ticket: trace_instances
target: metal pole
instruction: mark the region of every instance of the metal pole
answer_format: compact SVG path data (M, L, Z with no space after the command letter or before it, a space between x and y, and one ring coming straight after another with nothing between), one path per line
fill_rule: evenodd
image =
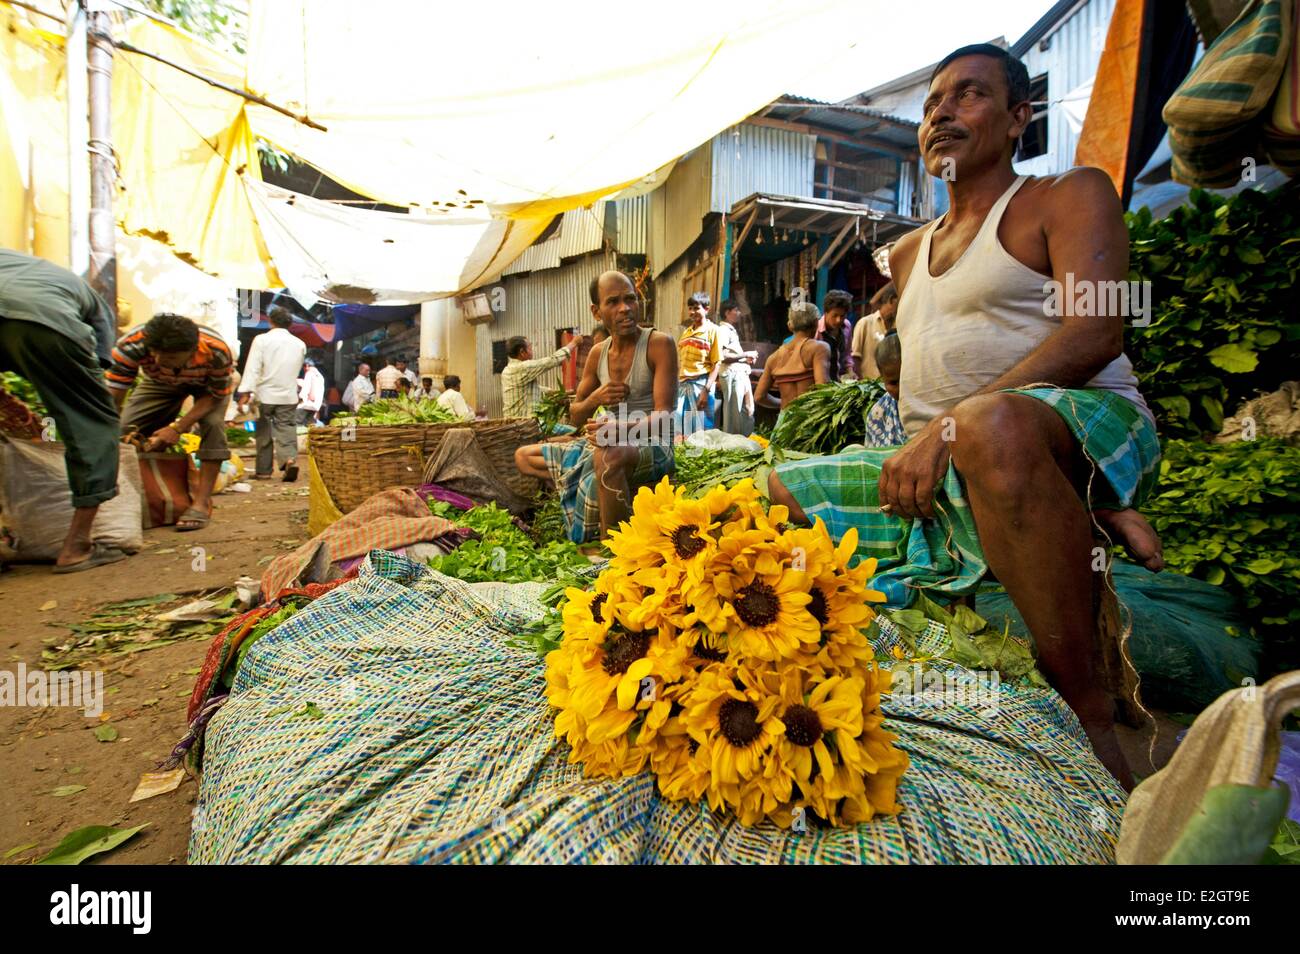
M68 5L66 24L66 47L67 103L69 269L84 277L89 270L90 262L88 227L90 200L90 174L86 151L90 135L88 112L87 33L86 12L81 0L76 0Z
M111 94L113 51L109 35L109 20L104 0L89 0L90 44L88 61L89 77L89 143L91 178L89 233L90 257L89 281L116 316L117 310L117 290L114 203L116 172L111 139Z

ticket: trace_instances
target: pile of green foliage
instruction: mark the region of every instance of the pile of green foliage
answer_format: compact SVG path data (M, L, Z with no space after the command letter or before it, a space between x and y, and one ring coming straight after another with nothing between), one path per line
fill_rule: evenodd
M337 415L331 419L331 425L341 427L351 425L366 426L449 423L455 422L459 419L448 409L431 400L398 397L391 399L378 399L363 405L353 415Z
M532 538L539 545L551 542L559 542L567 539L567 523L559 494L551 493L540 499L534 512L529 531Z
M461 511L445 502L430 500L430 512L476 532L476 538L467 540L450 553L430 560L430 566L442 573L470 582L500 581L510 583L553 580L567 573L590 566L590 561L568 540L553 540L539 545L517 525L509 513L492 503Z
M1220 430L1223 417L1259 391L1273 391L1281 381L1293 378L1300 353L1300 311L1294 307L1294 288L1300 276L1300 191L1293 188L1270 194L1248 189L1228 199L1199 190L1165 219L1154 220L1146 207L1127 216L1131 242L1130 279L1151 281L1151 320L1149 326L1128 328L1126 350L1133 361L1143 393L1158 418L1162 435L1183 438Z
M227 426L226 433L227 444L231 447L241 447L250 444L254 438L254 434L246 430L241 426Z
M710 450L679 444L674 448L675 470L671 482L685 488L688 495L698 497L714 486L721 485L730 486L743 479L754 479L761 493L766 494L767 476L775 465L788 460L803 459L813 455L778 447L775 443L760 451Z
M1165 561L1171 569L1230 589L1241 597L1257 634L1264 640L1266 670L1300 667L1300 641L1294 633L1300 621L1300 469L1300 449L1273 438L1217 444L1177 440L1166 442L1158 492L1141 508L1163 541Z
M848 444L862 443L865 439L865 417L884 392L878 380L858 381L837 381L815 386L785 407L771 437L772 443L784 449L813 454L834 454Z
M569 405L567 392L559 388L546 391L542 396L535 409L534 414L539 423L540 431L543 436L547 436L553 433L556 425L562 423L567 423L569 415Z
M37 417L45 417L47 411L39 395L32 384L15 373L9 372L0 372L0 388L24 403Z

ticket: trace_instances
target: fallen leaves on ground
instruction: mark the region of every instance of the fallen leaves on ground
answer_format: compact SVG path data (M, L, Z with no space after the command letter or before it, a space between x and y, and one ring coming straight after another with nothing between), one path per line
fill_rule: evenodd
M139 782L128 802L135 802L150 798L176 790L184 780L186 773L182 767L166 772L147 772L142 774Z
M106 826L90 826L76 830L68 835L50 853L35 863L41 865L77 865L92 856L110 851L131 838L145 827L148 823L127 829L117 829Z
M50 794L56 797L66 797L74 795L86 790L86 785L65 785L54 788Z

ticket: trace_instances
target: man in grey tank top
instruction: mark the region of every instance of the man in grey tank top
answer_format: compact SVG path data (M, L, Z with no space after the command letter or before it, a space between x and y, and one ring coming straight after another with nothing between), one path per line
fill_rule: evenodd
M944 217L900 239L890 258L892 277L900 295L896 325L902 346L900 406L908 441L899 451L856 451L779 466L769 486L774 501L790 505L793 517L820 515L836 536L855 525L874 546L858 553L884 553L901 540L896 559L881 561L905 583L914 560L905 545L928 546L912 529L938 517L957 556L952 577L924 583L938 593L972 592L986 569L1005 586L1035 639L1042 671L1077 714L1101 762L1128 788L1133 780L1114 731L1114 697L1103 684L1094 598L1102 586L1107 552L1093 538L1094 527L1105 530L1151 571L1162 567L1159 539L1137 510L1158 474L1159 446L1153 422L1123 349L1124 308L1097 307L1107 295L1061 299L1060 289L1127 290L1128 238L1117 193L1106 173L1086 167L1042 178L1018 177L1012 164L1017 141L1030 121L1029 80L1024 64L998 47L983 44L954 51L933 72L918 140L928 173L946 182L951 205ZM963 587L943 588L960 577Z
M631 513L632 495L638 487L652 484L674 470L672 416L677 399L677 344L666 334L640 326L641 301L631 280L623 272L607 271L593 280L589 289L592 315L610 336L591 349L570 410L570 421L584 436L566 443L551 442L521 447L516 453L516 465L523 474L554 481L564 509L569 538L578 543L604 537Z

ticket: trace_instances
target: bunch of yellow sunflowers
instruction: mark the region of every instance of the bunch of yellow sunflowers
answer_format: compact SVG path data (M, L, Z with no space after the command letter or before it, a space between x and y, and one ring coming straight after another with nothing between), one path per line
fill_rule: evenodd
M547 698L558 711L555 729L590 776L620 777L651 769L665 798L696 800L706 796L712 810L732 810L745 825L768 819L785 828L819 820L838 827L897 812L896 786L909 761L882 726L879 694L888 688L889 672L878 669L864 630L875 616L868 602L884 598L867 586L875 561L849 565L858 541L853 531L836 547L820 520L813 528L791 527L784 506L765 508L751 480L713 490L694 500L666 480L637 492L631 518L610 535L613 557L590 590L568 589L563 609L564 641L546 659Z

